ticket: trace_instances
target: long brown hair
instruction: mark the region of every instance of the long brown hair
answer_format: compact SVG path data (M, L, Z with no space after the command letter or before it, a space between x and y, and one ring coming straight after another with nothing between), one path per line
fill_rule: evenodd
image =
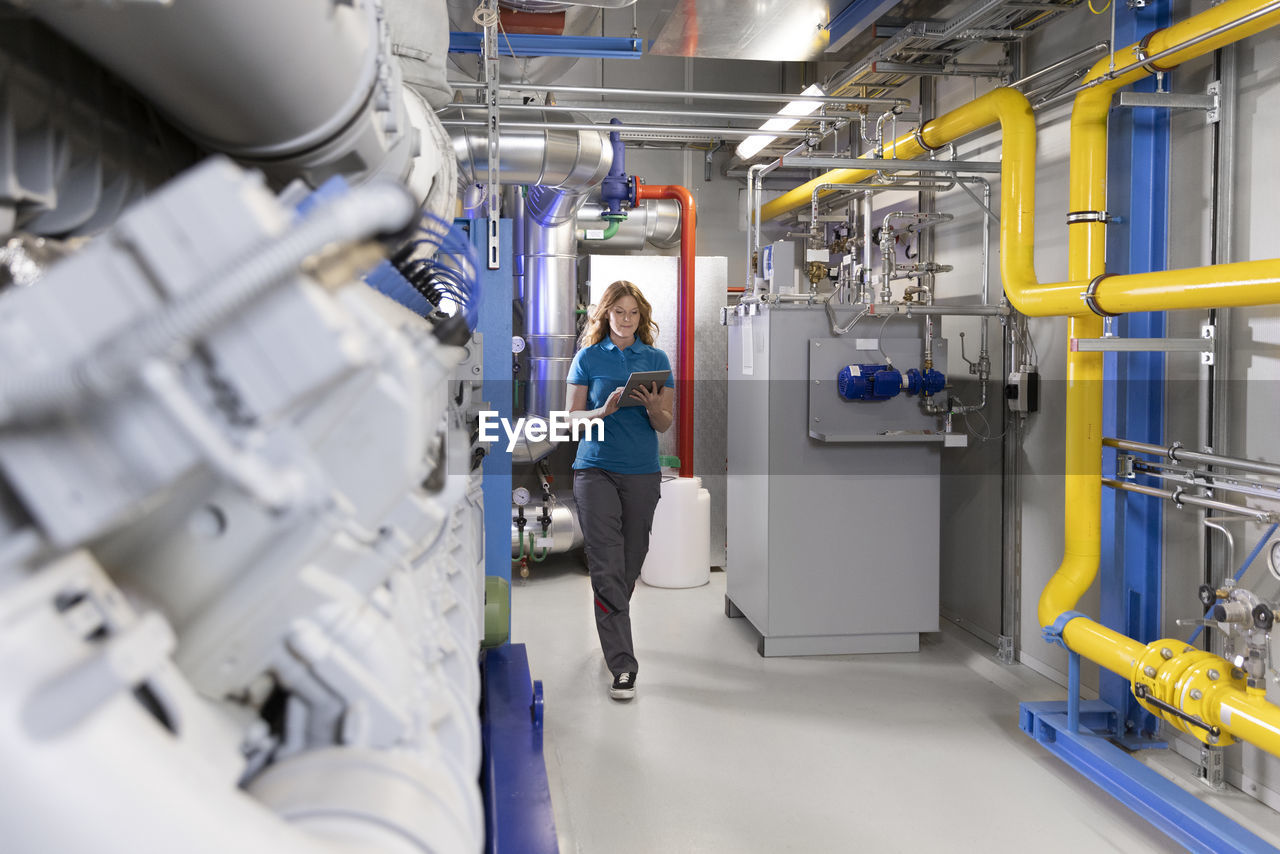
M599 343L609 336L610 330L608 319L609 313L615 304L623 297L630 296L636 300L640 313L640 320L636 332L636 338L646 345L653 345L659 329L658 324L652 320L652 307L638 287L629 281L619 280L609 285L602 296L594 312L590 315L580 340L581 347L585 348Z

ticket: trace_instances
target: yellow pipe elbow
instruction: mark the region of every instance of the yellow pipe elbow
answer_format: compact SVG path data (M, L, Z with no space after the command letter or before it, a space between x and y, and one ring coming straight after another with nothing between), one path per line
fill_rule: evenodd
M1008 88L999 88L929 122L920 129L920 139L913 133L904 135L884 146L883 157L909 160L922 155L928 150L921 143L930 148L937 148L998 121L1004 129L1005 145L1009 145L1011 136L1020 149L1017 159L1021 161L1025 151L1031 155L1022 178L1026 189L1030 189L1034 174L1035 123L1030 104L1022 93ZM810 203L816 186L827 183L854 183L874 177L876 169L835 169L805 183L763 206L761 210L761 221L768 221ZM1008 167L1010 158L1006 147L1002 169L1002 185L1009 184ZM1010 194L1007 186L1002 186L1002 200L1008 199ZM1034 215L1034 195L1027 212ZM836 191L826 190L819 193L823 196Z

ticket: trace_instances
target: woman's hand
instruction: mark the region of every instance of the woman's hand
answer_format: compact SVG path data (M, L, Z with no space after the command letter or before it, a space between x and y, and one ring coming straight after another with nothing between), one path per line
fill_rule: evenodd
M644 404L650 425L658 432L664 432L671 427L672 419L672 399L671 389L659 386L655 383L649 387L641 386L633 390L632 396Z
M620 404L623 388L619 387L612 392L606 400L602 408L602 417L606 417L618 411Z
M637 386L632 392L632 398L640 401L645 407L649 415L654 415L661 411L661 395L656 382L648 386L642 385Z

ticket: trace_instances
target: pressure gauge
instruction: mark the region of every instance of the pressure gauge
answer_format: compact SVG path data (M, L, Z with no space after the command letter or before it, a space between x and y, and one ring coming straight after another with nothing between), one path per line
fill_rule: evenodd
M529 490L524 487L518 487L513 492L513 500L516 505L522 507L528 504L531 496Z
M524 338L520 336L512 336L512 350L513 354L520 354L526 349L526 342Z
M1268 555L1268 559L1272 573L1275 577L1280 578L1280 538L1272 542Z

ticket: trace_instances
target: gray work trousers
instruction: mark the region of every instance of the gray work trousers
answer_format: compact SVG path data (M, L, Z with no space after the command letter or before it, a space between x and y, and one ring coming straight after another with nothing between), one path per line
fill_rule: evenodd
M621 474L597 468L575 470L573 492L579 514L594 597L593 607L601 646L608 668L615 675L638 670L632 637L629 603L647 553L654 512L660 496L661 473Z

